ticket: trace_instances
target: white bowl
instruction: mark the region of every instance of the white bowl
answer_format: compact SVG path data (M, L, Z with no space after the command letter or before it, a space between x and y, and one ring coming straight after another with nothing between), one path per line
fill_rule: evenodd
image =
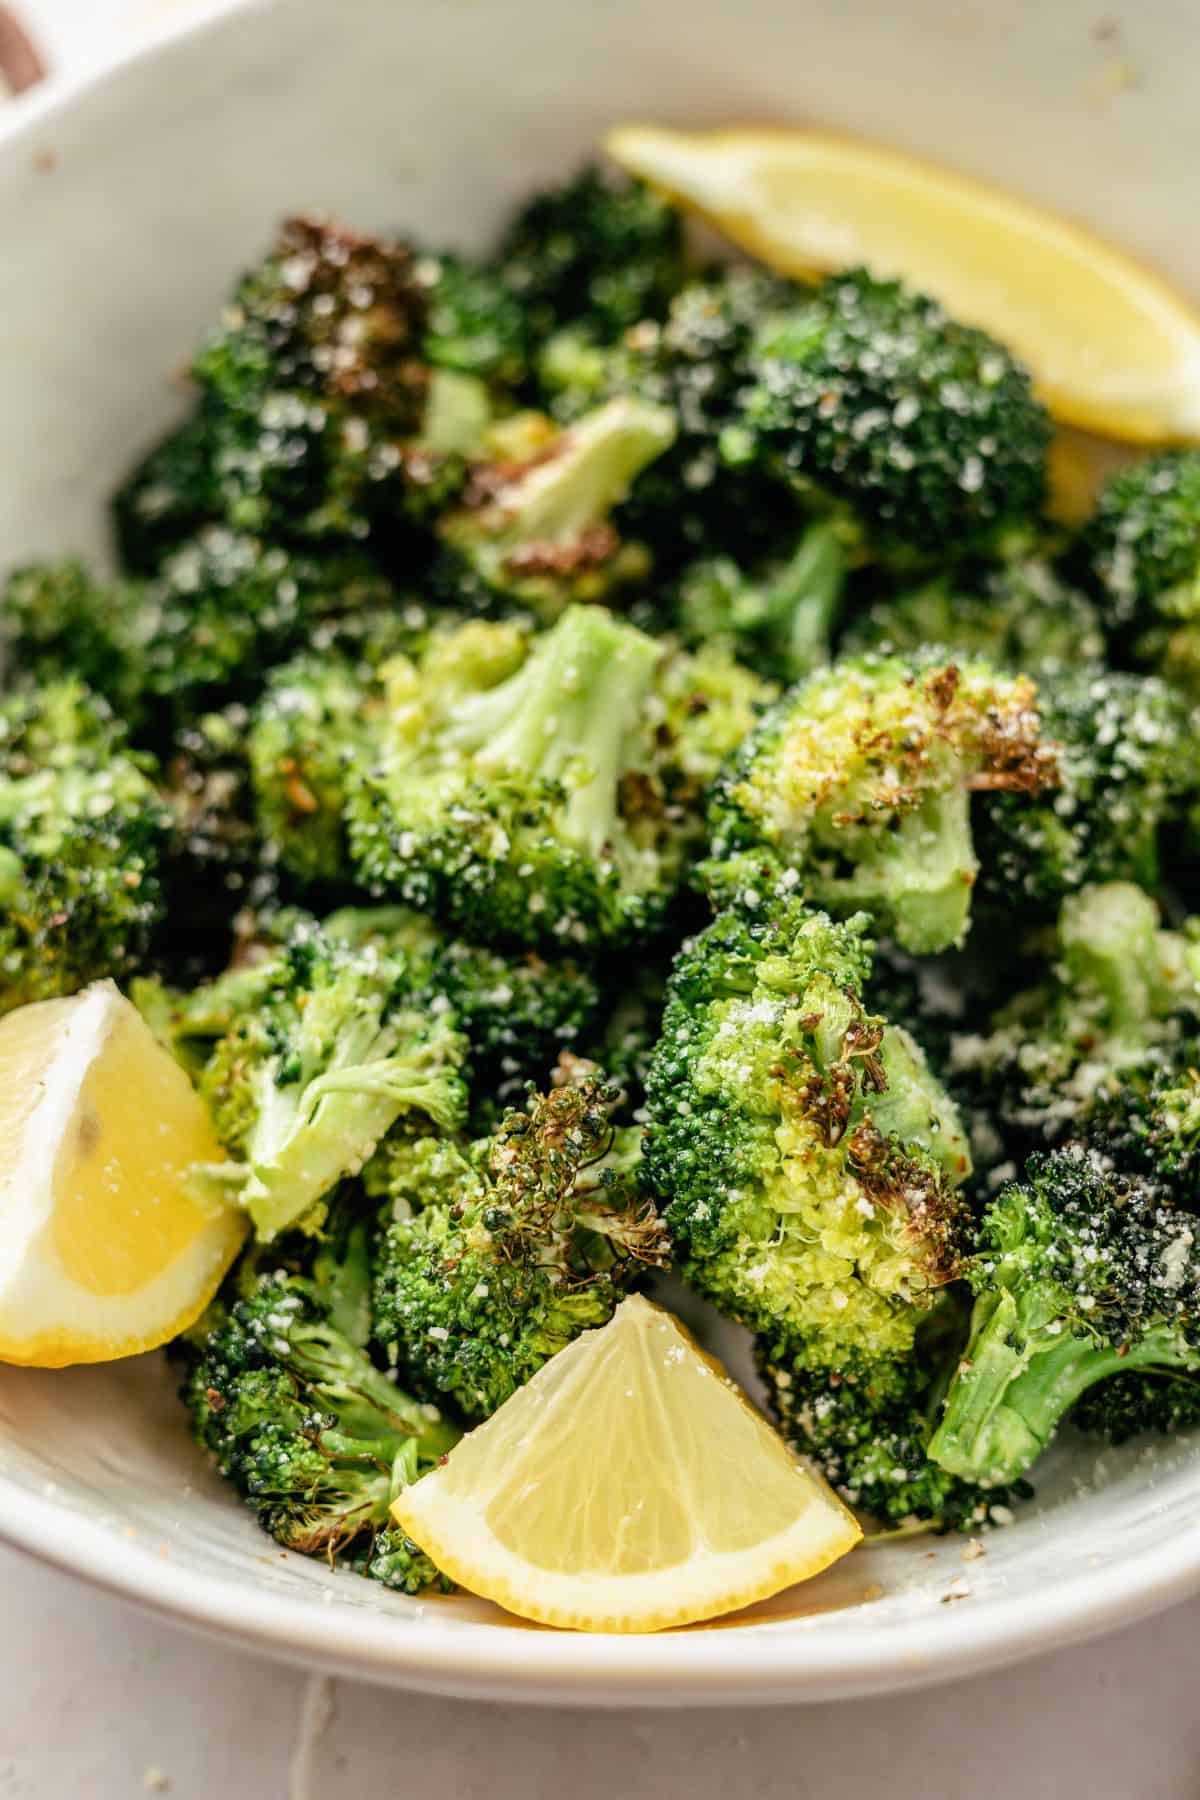
M0 541L4 559L104 544L104 499L115 478L183 406L174 375L240 266L258 253L280 214L299 207L331 208L359 225L408 227L430 242L481 243L507 203L578 158L621 116L684 123L819 119L943 158L1085 216L1200 289L1200 240L1193 228L1200 122L1193 95L1200 20L1170 0L1144 0L1128 44L1095 32L1094 0L1021 0L968 10L948 0L866 0L831 8L809 0L594 0L574 7L559 0L294 0L243 10L176 33L98 82L33 97L8 110L0 137L0 334L4 403L0 413ZM276 1550L189 1444L161 1358L62 1373L0 1369L0 1532L14 1543L183 1622L325 1668L451 1693L602 1704L792 1700L896 1689L974 1672L1132 1620L1200 1586L1200 1449L1183 1444L1104 1455L1062 1444L1039 1479L1040 1500L969 1559L961 1539L903 1541L856 1553L824 1577L726 1625L638 1640L564 1635L526 1627L467 1597L416 1603Z

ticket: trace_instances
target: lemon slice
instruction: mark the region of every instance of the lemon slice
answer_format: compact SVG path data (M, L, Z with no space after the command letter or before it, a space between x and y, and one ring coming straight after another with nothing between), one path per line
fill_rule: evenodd
M606 147L619 164L701 213L741 246L784 273L800 277L861 263L880 276L905 278L941 301L953 316L985 328L1027 363L1049 408L1059 419L1122 440L1141 442L1200 438L1200 314L1181 295L1143 266L1089 231L1006 193L870 143L798 130L733 130L701 134L627 125L610 133Z
M193 1321L209 1300L245 1235L245 1216L221 1202L191 1197L184 1182L189 1165L222 1157L205 1108L184 1074L113 984L103 981L70 998L26 1006L0 1019L0 1360L50 1367L111 1359L160 1345Z
M607 1327L581 1335L450 1453L444 1464L400 1495L392 1508L395 1520L454 1581L520 1615L546 1624L589 1631L646 1632L711 1617L759 1600L819 1572L850 1549L862 1534L852 1516L817 1477L801 1465L715 1362L703 1354L673 1317L639 1297L624 1301Z

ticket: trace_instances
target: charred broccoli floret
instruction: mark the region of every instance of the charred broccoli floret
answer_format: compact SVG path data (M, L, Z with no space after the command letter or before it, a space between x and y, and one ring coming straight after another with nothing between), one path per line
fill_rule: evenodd
M1140 667L1153 671L1200 699L1200 451L1180 450L1164 453L1117 472L1101 491L1093 517L1082 536L1082 557L1100 595L1106 621L1123 651Z
M509 1114L493 1137L449 1164L447 1148L416 1146L393 1190L393 1212L377 1248L374 1299L375 1334L419 1393L448 1397L467 1418L485 1418L581 1331L605 1324L629 1285L649 1267L665 1262L668 1243L651 1203L640 1196L636 1177L640 1147L637 1129L614 1129L609 1116L616 1092L593 1079L531 1098L528 1110Z
M473 463L460 504L441 517L438 531L448 551L436 578L440 592L469 604L475 583L483 596L530 606L542 619L553 620L571 601L598 600L646 575L650 564L644 547L622 539L610 516L639 472L671 444L675 426L668 410L629 398L618 398L564 428L537 415L528 415L491 435L488 454Z
M976 1296L970 1338L946 1397L944 1413L929 1446L932 1459L949 1472L976 1481L1005 1483L1021 1476L1042 1452L1071 1406L1098 1383L1144 1369L1200 1369L1200 1265L1194 1220L1179 1210L1165 1208L1147 1185L1115 1172L1106 1160L1077 1147L1030 1159L1021 1178L996 1195L985 1214L967 1273Z
M999 668L1031 673L1046 666L1099 661L1105 652L1104 638L1096 608L1082 591L1066 583L1049 563L1035 558L1025 558L960 574L939 576L922 586L880 599L850 624L841 646L843 653L881 652L908 656L933 643L964 657L984 658Z
M533 641L516 627L473 625L435 640L418 663L391 664L389 737L377 765L362 772L347 799L351 851L368 890L448 917L472 938L537 946L642 938L658 927L685 877L689 857L701 839L700 796L720 762L749 726L762 685L723 659L687 658L596 607L576 606Z
M387 1529L391 1500L451 1449L460 1434L430 1405L413 1400L382 1374L326 1314L315 1282L271 1274L257 1279L248 1295L229 1306L219 1300L190 1336L193 1348L182 1392L197 1440L216 1457L219 1470L253 1508L262 1527L287 1548L309 1555L327 1555L364 1544L381 1562L367 1571L411 1593L440 1578L428 1558Z
M679 213L645 185L589 165L562 186L537 195L518 212L501 240L499 258L508 288L521 305L533 334L540 339L567 322L578 324L603 342L643 319L660 317L683 278L682 226Z
M259 1238L268 1241L286 1228L320 1229L325 1200L339 1181L360 1171L382 1137L403 1117L421 1128L457 1129L465 1120L467 1094L461 1070L468 1050L451 1014L424 1006L405 959L381 953L373 944L348 945L308 922L299 922L279 953L268 961L265 983L216 1045L199 1080L217 1129L235 1160L210 1166L203 1175L247 1207Z
M857 270L831 277L783 311L761 318L748 357L749 378L741 393L739 416L722 441L727 460L764 461L808 492L827 494L852 505L884 547L907 546L926 553L993 544L1032 532L1045 501L1049 419L1033 395L1028 375L1003 347L981 331L954 322L929 298Z
M642 320L611 347L601 347L585 331L567 330L546 343L537 366L549 407L555 416L573 421L603 401L627 395L670 411L676 423L675 444L640 475L620 516L626 531L652 546L656 568L673 568L693 557L727 553L742 561L775 552L780 536L794 538L802 523L796 502L782 481L743 454L744 440L735 430L749 347L763 313L791 304L801 289L761 270L736 267L683 286L662 321Z
M1095 668L1061 668L1038 684L1043 736L1058 746L1058 783L1044 796L998 794L986 811L980 831L981 888L1007 910L1051 915L1062 896L1096 882L1131 881L1157 892L1162 888L1163 841L1173 827L1180 830L1200 788L1200 747L1186 703L1159 680Z
M731 759L717 783L709 813L714 856L763 851L798 875L812 900L842 912L865 906L906 949L930 953L960 941L966 932L979 864L972 837L971 796L1010 793L1015 814L1030 796L1057 781L1056 756L1041 734L1037 692L1028 678L999 675L984 661L948 662L935 652L924 658L874 657L846 658L793 689L768 713Z
M778 1358L786 1353L795 1366L846 1371L910 1353L918 1325L955 1272L966 1215L955 1190L971 1170L967 1145L955 1109L907 1031L867 1012L862 997L872 955L865 915L838 924L793 898L772 895L724 912L679 954L671 980L661 1039L647 1081L646 1170L663 1207L685 1278L725 1313L767 1337Z

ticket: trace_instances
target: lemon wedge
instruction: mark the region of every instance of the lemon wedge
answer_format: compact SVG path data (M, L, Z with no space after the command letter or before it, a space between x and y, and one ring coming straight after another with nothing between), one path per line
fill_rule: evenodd
M191 1197L184 1180L190 1164L223 1156L204 1107L184 1074L112 983L102 981L74 996L26 1006L0 1019L0 1360L44 1366L108 1360L158 1346L192 1322L206 1306L246 1233L245 1216L222 1202Z
M1170 286L1132 258L1080 226L997 189L870 143L802 130L735 130L693 134L631 124L612 131L605 146L619 165L696 210L738 244L781 272L800 277L862 263L878 276L904 278L941 301L952 315L986 329L1026 362L1050 411L1061 420L1123 441L1144 442L1200 438L1200 312Z
M458 1583L521 1616L553 1626L605 1632L651 1632L732 1611L818 1573L853 1547L862 1534L852 1516L825 1485L795 1458L713 1359L704 1355L674 1317L637 1296L623 1302L607 1327L583 1334L456 1447L440 1467L400 1494L392 1509L396 1522Z

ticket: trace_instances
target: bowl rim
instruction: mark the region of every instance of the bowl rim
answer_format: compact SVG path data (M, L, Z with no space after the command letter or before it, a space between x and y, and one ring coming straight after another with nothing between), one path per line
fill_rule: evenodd
M333 1606L194 1571L45 1495L36 1495L0 1473L0 1541L179 1625L296 1664L443 1694L609 1706L787 1703L902 1691L985 1672L1136 1622L1200 1590L1200 1517L1159 1545L1068 1577L1039 1594L989 1598L979 1609L954 1607L876 1627L867 1614L860 1630L826 1636L809 1621L778 1621L729 1633L703 1629L642 1636L594 1635L458 1621L448 1631L422 1617ZM288 0L200 0L199 5L150 29L127 55L75 74L52 74L6 106L0 118L0 156L12 156L93 91L116 84L182 42L216 32L238 12L282 12Z
M821 1616L726 1631L701 1629L637 1636L562 1632L457 1620L447 1630L426 1612L412 1616L327 1605L181 1567L160 1546L150 1547L0 1476L0 1540L173 1622L303 1666L430 1692L605 1706L795 1703L914 1689L991 1670L1133 1623L1200 1590L1200 1519L1159 1546L1067 1579L1041 1594L990 1598L979 1608L937 1608L928 1615L875 1626L865 1614L860 1630L827 1636L813 1627Z

